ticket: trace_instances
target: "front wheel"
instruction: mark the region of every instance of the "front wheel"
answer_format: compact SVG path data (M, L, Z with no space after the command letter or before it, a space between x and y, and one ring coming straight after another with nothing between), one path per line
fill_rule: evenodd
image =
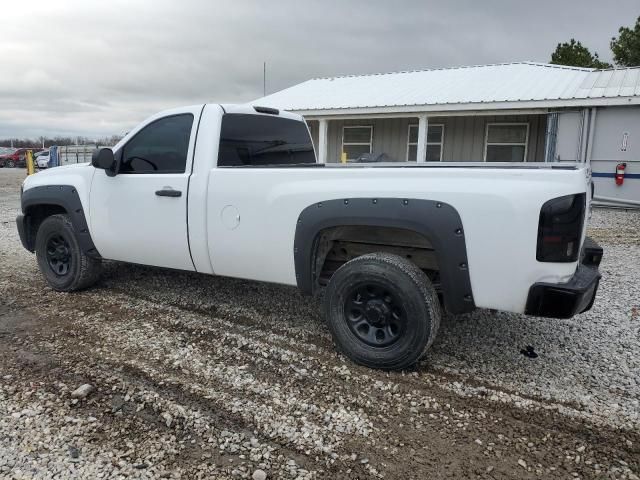
M437 294L426 274L410 261L400 256L386 253L374 253L358 257L346 263L335 272L330 281L325 294L325 315L330 330L339 349L354 362L368 367L389 370L403 369L415 364L426 352L433 342L437 332L442 314Z
M46 218L39 227L36 237L36 255L39 267L48 284L55 290L66 292L84 289L94 284L99 278L101 271L101 261L87 256L81 249L77 240L73 226L68 216L63 214L58 214Z

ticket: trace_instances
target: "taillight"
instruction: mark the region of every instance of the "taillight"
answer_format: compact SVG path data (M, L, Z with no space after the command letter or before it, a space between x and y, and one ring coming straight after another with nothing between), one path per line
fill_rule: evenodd
M539 220L537 249L536 256L537 260L543 262L572 262L577 261L579 255L581 234L583 228L586 199L585 192L556 198L548 201L541 208Z

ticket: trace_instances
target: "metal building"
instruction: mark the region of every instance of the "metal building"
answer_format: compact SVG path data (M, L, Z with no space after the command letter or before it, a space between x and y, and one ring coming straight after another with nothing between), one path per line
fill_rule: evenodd
M355 161L359 159L394 161L477 161L546 162L568 161L589 162L592 166L597 196L615 203L621 201L640 202L640 68L598 70L527 62L313 79L251 102L297 112L307 118L320 162ZM622 185L615 181L616 170L626 163Z

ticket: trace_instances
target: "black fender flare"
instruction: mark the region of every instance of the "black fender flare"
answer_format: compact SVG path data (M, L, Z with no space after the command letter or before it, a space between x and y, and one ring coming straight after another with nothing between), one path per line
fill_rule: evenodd
M101 257L94 244L90 234L82 203L76 188L68 185L47 185L45 186L37 186L24 191L21 198L21 206L23 214L23 221L25 226L30 222L29 209L33 207L51 205L62 207L68 214L77 236L78 243L85 254L93 258L101 258ZM35 246L35 239L24 238L23 243L32 248L27 248L32 251ZM25 231L29 231L26 227L22 227Z
M450 313L466 313L475 308L469 273L469 269L464 231L460 216L453 206L444 202L433 200L398 198L351 198L324 201L315 203L305 208L298 217L294 243L294 260L298 287L304 294L313 294L316 275L314 261L319 233L328 228L346 226L394 227L414 231L430 241L436 253L440 271L440 277L445 305Z

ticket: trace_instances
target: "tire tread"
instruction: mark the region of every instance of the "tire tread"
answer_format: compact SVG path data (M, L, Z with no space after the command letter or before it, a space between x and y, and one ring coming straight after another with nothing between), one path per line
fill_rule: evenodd
M85 289L96 283L100 277L102 271L100 259L91 258L84 253L79 246L75 234L75 230L71 221L67 214L55 214L45 219L40 226L40 230L46 223L52 223L59 222L59 227L70 231L74 238L75 242L74 246L77 250L78 270L71 283L63 288L48 282L52 288L61 291L77 291ZM46 279L47 275L43 273Z
M423 358L433 343L439 329L442 311L436 291L427 275L416 265L408 259L395 254L384 252L375 252L355 258L341 266L333 275L337 275L342 269L348 268L350 269L357 268L359 264L365 265L374 262L380 264L384 264L405 274L418 289L421 295L428 312L430 328L428 338L419 355L409 351L402 357L395 358L393 362L377 363L362 361L357 361L365 366L390 370L396 370L406 368ZM326 315L331 315L329 304L333 289L331 282L325 295L325 309ZM350 352L346 351L338 344L339 349L345 354L351 358ZM335 336L334 328L331 329Z

